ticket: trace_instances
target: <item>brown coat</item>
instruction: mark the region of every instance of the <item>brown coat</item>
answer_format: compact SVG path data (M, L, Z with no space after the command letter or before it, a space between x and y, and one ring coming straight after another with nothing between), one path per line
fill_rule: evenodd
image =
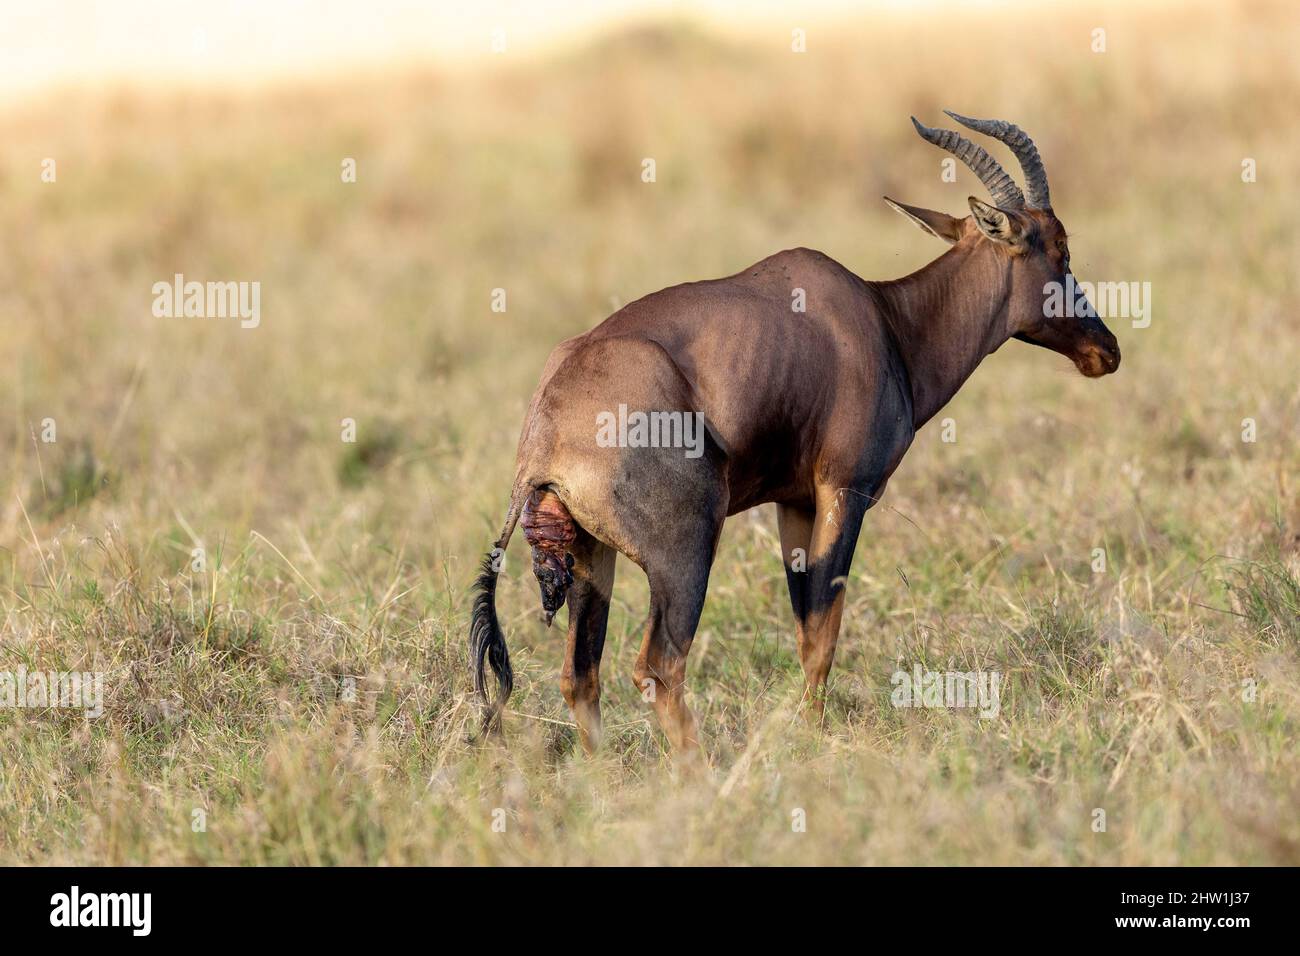
M704 599L714 551L725 517L762 504L775 502L810 711L821 715L821 691L833 658L847 574L863 514L876 502L919 428L946 404L983 359L1013 336L1069 355L1086 376L1106 375L1119 365L1116 340L1096 317L1052 319L1043 308L1044 286L1069 274L1064 230L1050 209L1026 208L983 159L969 151L966 161L1009 199L1005 209L970 198L972 216L960 219L890 201L893 208L952 246L944 255L903 280L868 283L820 252L801 248L781 252L727 278L677 285L632 302L593 329L557 346L547 361L521 431L510 511L497 548L503 548L520 518L533 552L547 620L567 600L571 611L562 687L589 750L599 737L599 666L617 551L639 564L649 579L652 605L633 677L675 745L690 751L698 739L684 696L685 663ZM602 440L601 424L636 413L700 415L705 430L697 447ZM485 564L471 634L480 691L484 656L498 675L500 691L491 724L511 685L508 657L492 605L495 576Z

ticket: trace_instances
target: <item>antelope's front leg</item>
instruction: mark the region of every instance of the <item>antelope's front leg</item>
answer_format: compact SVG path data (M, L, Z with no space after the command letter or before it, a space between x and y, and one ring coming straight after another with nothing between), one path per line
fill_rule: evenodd
M848 488L819 490L803 594L802 618L797 629L798 649L806 680L805 700L811 718L820 721L824 714L824 688L833 660L840 627L848 573L868 499Z

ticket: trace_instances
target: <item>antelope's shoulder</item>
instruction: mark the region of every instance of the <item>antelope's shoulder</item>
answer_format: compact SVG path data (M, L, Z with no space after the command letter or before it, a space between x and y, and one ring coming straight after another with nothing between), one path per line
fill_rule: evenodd
M810 298L817 292L824 298L839 293L857 292L865 286L863 280L831 257L819 251L803 247L798 247L779 252L755 263L729 279L760 292L774 294L788 300L792 289L803 288Z
M819 275L844 279L856 279L857 277L841 264L823 252L805 247L795 247L770 255L737 274L736 278L745 277L753 278L794 276L798 274Z

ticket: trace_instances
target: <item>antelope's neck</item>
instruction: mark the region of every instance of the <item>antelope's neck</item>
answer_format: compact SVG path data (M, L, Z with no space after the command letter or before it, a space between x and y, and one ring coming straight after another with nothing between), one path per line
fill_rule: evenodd
M896 281L871 283L881 298L885 316L911 380L915 429L926 422L953 397L981 361L1010 337L1007 318L1011 279L1006 260L984 243L971 245L959 244L917 272Z

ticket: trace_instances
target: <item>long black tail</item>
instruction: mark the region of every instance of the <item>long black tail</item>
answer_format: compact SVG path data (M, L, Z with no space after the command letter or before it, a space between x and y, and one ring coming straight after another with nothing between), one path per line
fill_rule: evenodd
M497 580L508 543L518 521L522 503L528 492L527 485L517 485L513 492L505 526L493 550L483 559L474 589L476 593L471 612L470 659L474 688L483 708L483 729L486 734L499 730L501 714L513 689L513 673L506 642L497 617L495 603ZM486 684L484 669L485 660L490 666L498 684L495 699L491 699Z
M499 561L505 550L501 547L484 557L475 586L476 594L473 605L470 638L470 655L475 691L483 705L483 728L486 733L499 730L501 713L513 689L513 673L505 638L496 615L495 598ZM484 672L485 659L490 666L497 682L497 692L494 700L490 699Z

